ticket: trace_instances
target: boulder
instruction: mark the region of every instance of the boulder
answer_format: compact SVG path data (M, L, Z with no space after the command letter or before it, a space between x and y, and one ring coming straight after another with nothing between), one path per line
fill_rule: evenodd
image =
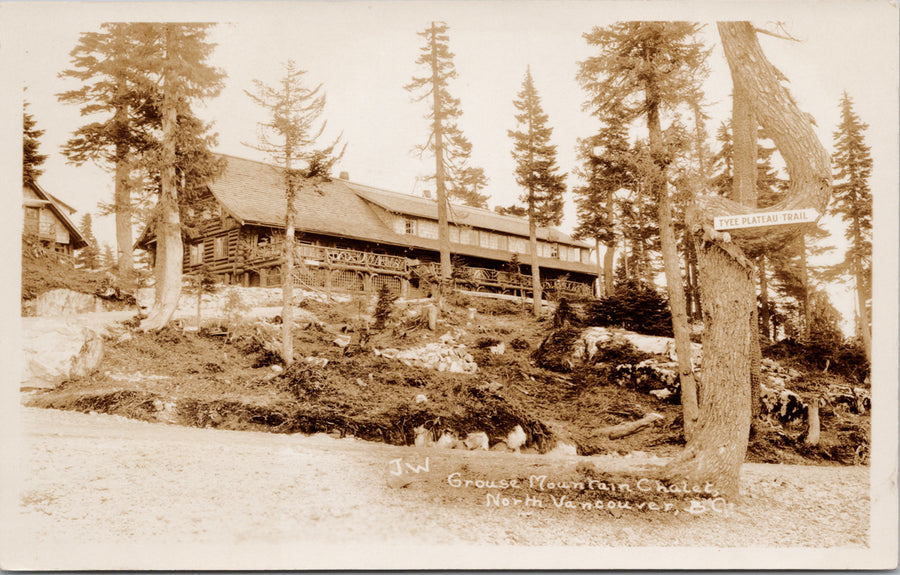
M546 454L552 456L573 456L577 455L577 449L575 445L569 444L562 441L557 441L556 447Z
M439 448L445 448L452 449L456 447L459 442L458 438L449 432L444 432L437 441L435 445Z
M65 321L48 318L22 318L22 351L25 364L21 382L21 386L51 388L67 378L86 375L94 371L102 358L103 341L100 332ZM83 353L84 357L78 359Z
M483 450L487 451L489 448L489 440L487 434L484 432L475 432L473 433L469 433L464 441L466 448L470 450Z
M37 316L56 316L105 311L102 299L94 295L74 291L67 289L55 289L44 293L33 300L32 307L33 314Z
M90 376L99 366L103 357L104 348L103 339L95 332L85 329L84 332L84 342L77 355L72 358L69 373L69 377L74 378L80 378Z
M506 441L507 445L513 450L518 450L527 442L527 436L520 424L516 426L508 435Z

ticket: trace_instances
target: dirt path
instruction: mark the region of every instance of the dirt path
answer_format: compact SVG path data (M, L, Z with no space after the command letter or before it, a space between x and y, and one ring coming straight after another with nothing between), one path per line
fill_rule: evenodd
M268 566L302 568L316 566L317 552L344 545L421 549L430 544L513 545L521 561L537 546L846 547L864 548L869 536L868 468L745 465L742 481L743 500L729 516L629 516L618 518L570 510L491 507L469 501L455 501L429 489L387 487L389 461L418 453L413 449L325 436L284 435L189 428L129 420L114 416L23 408L24 444L21 462L26 478L17 533L22 539L16 555L28 567L153 568L191 567L213 569ZM443 451L442 456L464 465L500 457L505 464L523 465L546 460L547 456ZM346 554L330 555L331 566L387 566L390 553L369 556ZM634 465L634 459L591 457L598 467ZM153 544L169 544L166 554L149 555L133 552ZM447 567L467 558L457 553L446 554ZM565 567L564 557L578 557L574 549L550 567ZM244 564L235 554L257 549ZM645 554L643 567L659 562ZM298 549L306 551L298 564ZM516 561L494 565L517 566ZM430 559L411 555L417 562Z

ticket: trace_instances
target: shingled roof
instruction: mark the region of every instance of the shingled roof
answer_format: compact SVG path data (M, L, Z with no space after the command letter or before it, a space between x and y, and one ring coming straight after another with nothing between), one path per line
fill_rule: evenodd
M342 180L334 179L318 186L316 190L304 187L297 193L296 206L302 217L297 218L297 230L310 233L317 233L405 246L413 245L402 235L396 234L375 213L369 203L350 190ZM223 156L228 162L223 174L208 186L212 193L235 218L243 224L252 224L283 228L285 219L284 186L280 168L264 163L228 156Z
M297 220L297 230L406 246L432 247L428 241L395 233L378 215L371 204L393 213L437 220L437 204L434 200L380 189L339 179L319 185L318 190L304 188L299 191L296 205L303 216ZM285 207L282 194L283 184L280 168L272 165L231 156L223 155L227 162L225 172L209 186L212 193L236 219L245 224L284 227ZM449 218L452 223L528 237L528 222L523 219L504 215L488 210L459 205L451 205ZM553 228L538 229L538 238L590 249L589 245Z

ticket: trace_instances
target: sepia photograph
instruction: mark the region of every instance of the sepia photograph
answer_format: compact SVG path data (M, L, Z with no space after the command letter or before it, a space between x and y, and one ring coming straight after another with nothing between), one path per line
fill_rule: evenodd
M0 2L0 45L4 266L0 435L0 568L5 570L896 569L898 565L898 272L900 213L900 12L896 1L684 2L587 0L299 0L279 2Z

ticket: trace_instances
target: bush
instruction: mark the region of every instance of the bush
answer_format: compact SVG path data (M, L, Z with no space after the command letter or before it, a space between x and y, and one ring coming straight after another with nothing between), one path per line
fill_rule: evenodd
M662 294L634 279L627 279L618 283L612 295L602 298L587 306L587 322L591 325L607 327L619 327L642 334L669 337L673 336L670 311L667 300Z
M792 339L785 339L771 345L762 350L764 356L779 360L791 360L805 367L810 370L823 371L827 368L829 373L841 376L857 385L863 384L869 375L870 367L863 348L858 342L846 342L823 338L812 337L808 342L802 342Z

